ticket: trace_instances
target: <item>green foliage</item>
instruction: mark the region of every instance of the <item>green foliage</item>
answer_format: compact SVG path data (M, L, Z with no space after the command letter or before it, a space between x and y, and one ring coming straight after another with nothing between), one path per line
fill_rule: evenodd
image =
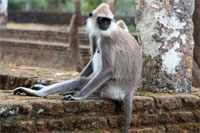
M28 2L26 1L28 0L8 0L8 9L15 10L24 10L23 7L25 7Z
M8 3L8 9L13 10L19 10L23 11L32 10L43 10L47 8L48 2L47 0L9 0Z
M53 11L50 9L55 8L56 8L56 11L69 12L73 12L74 8L74 5L73 0L61 0L61 5L58 10L55 3L59 1L57 0L8 0L8 9L14 10L29 11L27 10L40 11ZM134 0L116 0L115 15L129 16L133 16L134 14L135 4ZM101 2L102 4L102 0L80 0L81 2L82 14L87 14L97 7Z
M136 27L131 25L132 26L128 26L129 32L131 33L135 33L136 31Z
M135 12L135 0L115 0L115 7L116 11L115 9L115 15L126 16L134 16Z
M48 7L48 3L47 0L31 0L32 7L32 10L43 10L47 8ZM29 0L29 1L30 1L30 0Z
M74 5L73 0L62 0L61 11L66 12L73 12L74 8Z
M9 0L8 7L8 9L14 10L29 11L29 10L38 11L44 10L51 11L50 9L54 6L55 6L55 2L58 0ZM103 1L101 0L80 0L81 2L82 13L85 14L92 11L95 8ZM60 9L57 9L57 11L68 12L73 12L74 8L74 4L73 0L61 0L61 4Z
M82 13L85 14L86 14L90 12L95 9L98 5L102 3L102 0L81 0L82 8Z

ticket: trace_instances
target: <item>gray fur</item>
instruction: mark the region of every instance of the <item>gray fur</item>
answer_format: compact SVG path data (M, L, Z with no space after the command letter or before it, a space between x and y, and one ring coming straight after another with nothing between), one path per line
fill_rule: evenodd
M93 68L92 59L90 59L90 60L86 66L82 71L80 74L81 77L86 77L90 76L93 72Z

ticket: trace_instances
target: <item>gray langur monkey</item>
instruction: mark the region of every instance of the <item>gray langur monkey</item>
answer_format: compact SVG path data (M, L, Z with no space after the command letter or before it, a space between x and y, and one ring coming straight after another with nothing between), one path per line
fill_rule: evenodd
M114 17L107 4L103 3L96 8L92 13L89 13L89 17L87 21L87 26L89 35L91 50L91 59L87 65L80 74L79 76L73 79L65 81L48 86L35 85L31 88L38 88L38 90L35 90L23 87L19 87L14 90L14 94L18 95L21 93L25 93L28 95L34 96L45 97L50 94L58 93L72 92L79 89L78 95L74 95L67 93L64 95L63 100L79 100L87 98L90 94L96 91L102 98L106 98L120 101L124 101L125 105L125 132L128 133L130 125L131 120L132 106L132 100L134 92L134 89L139 81L142 69L142 54L138 44L131 34L116 24L113 19ZM94 72L94 76L89 76Z
M128 27L123 20L119 20L115 23L117 23L117 25L128 32L129 32Z

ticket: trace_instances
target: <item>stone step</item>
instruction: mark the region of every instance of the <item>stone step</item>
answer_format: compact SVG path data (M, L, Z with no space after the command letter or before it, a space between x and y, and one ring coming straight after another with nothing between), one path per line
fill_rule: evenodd
M26 96L20 95L22 96L16 96L12 94L12 91L8 90L0 90L0 117L4 118L12 116L24 115L45 116L59 116L63 113L67 113L68 115L81 114L89 115L98 114L104 115L107 114L122 114L124 109L123 105L113 101L101 99L93 96L88 99L80 101L70 101L66 102L61 100L62 96L57 94L48 96L47 98L42 98ZM157 122L158 118L160 121L167 122L174 118L182 120L183 119L195 119L200 121L200 112L197 111L200 109L200 98L197 96L189 94L178 94L174 96L170 95L159 96L153 95L155 96L137 96L140 92L137 92L133 99L133 114L142 114L146 117L151 118L155 117ZM162 121L160 118L161 116L165 118ZM153 121L153 119L147 119L147 120ZM169 114L166 113L169 112Z
M9 123L5 124L5 123L1 125L1 130L0 130L2 133L13 132L13 130L16 132L47 132L51 133L58 132L65 132L70 133L68 132L83 133L121 133L123 127L111 128L104 118L98 117L92 117L84 119L80 117L73 118L67 117L68 118L53 120L49 119L45 119L36 121L32 120L25 120L27 121L20 120L10 121ZM194 133L198 133L200 124L196 123L183 123L185 124L173 125L168 125L164 126L158 125L160 126L142 127L133 127L133 125L130 129L130 133L165 133L168 128L173 132L176 131L189 131ZM191 125L189 126L191 127L186 127L187 124ZM76 122L78 118L79 122Z
M65 132L69 133L73 132L78 133L121 133L122 131L122 129L109 129L103 128L99 130L94 130L96 129L90 130L84 130L84 129L86 126L81 127L82 129L83 130L73 130L73 128L62 129L60 128L64 123L65 122L61 122L58 124L53 122L49 122L48 125L42 121L35 123L31 121L27 121L23 122L20 122L20 125L14 124L13 123L11 127L8 123L7 126L5 123L2 127L2 133L12 133L14 128L16 132L46 132L50 133L61 132ZM145 127L137 128L131 127L130 132L131 133L186 133L199 133L200 131L200 124L198 123L184 123L182 124L172 124L174 125L169 124L160 126L161 125L157 126ZM90 125L86 127L91 127L96 128L96 127ZM94 123L95 126L98 124ZM79 125L75 124L73 124L77 126Z
M11 90L19 86L30 87L35 84L38 84L49 85L54 83L63 81L78 76L79 73L72 71L65 71L53 69L49 69L36 67L20 66L14 66L0 65L0 90L2 90L2 93L0 93L0 97L4 98L5 101L7 97L8 96L10 96L11 99L16 98L15 96L11 95L7 95L11 92L5 90ZM144 112L153 113L161 111L169 111L185 109L200 109L200 91L196 90L190 94L180 93L171 94L171 95L167 93L158 93L160 94L154 93L140 92L136 91L136 95L138 95L134 97L135 102L134 102L135 109L134 107L135 112Z
M22 123L18 126L19 125L12 125L10 128L10 125L4 125L2 128L2 133L12 133L14 128L16 132L44 132L53 133L57 132L76 133L122 133L122 129L106 129L104 128L100 130L72 130L68 129L64 130L60 128L59 129L60 125L53 123L55 125L51 126L49 125L45 125L42 123L38 123L38 125L34 125L36 124L31 122L33 121L29 121L25 122L20 122ZM169 125L171 124L161 126L147 127L136 128L132 127L131 128L129 132L132 133L199 133L200 131L200 124L198 123L184 123L182 124L177 124ZM86 126L81 127L84 129L85 127ZM63 123L62 121L61 123ZM27 126L28 124L28 128ZM52 130L49 130L50 129Z
M67 43L69 43L69 31L55 30L36 30L14 29L13 29L4 28L0 29L0 37L3 38L7 38L23 40L41 41L50 42ZM81 45L89 45L89 40L87 32L84 30L79 30L78 37ZM132 35L137 39L137 35L135 34Z
M9 64L18 64L23 65L36 66L48 68L54 68L58 69L71 70L71 63L72 65L71 56L71 51L69 47L69 44L61 43L56 43L40 41L20 40L14 39L0 38L0 58L4 63ZM89 58L89 46L84 45L80 45L80 48L83 60L85 64L88 62Z
M93 132L98 130L102 132L109 130L121 131L124 125L123 120L124 122L124 116L120 115L111 115L109 114L101 116L98 114L82 115L78 114L71 115L63 114L60 116L48 116L44 117L31 115L33 116L31 118L23 117L22 116L13 118L3 119L0 120L0 126L3 132L7 132L11 129L17 132L25 131L26 132L50 132L55 131L57 132L62 131L67 132L74 131L78 132L79 131L93 131ZM192 112L172 112L177 115L174 115L166 117L146 114L136 115L134 114L132 118L131 128L134 130L143 131L171 132L184 131L189 131L194 133L198 133L200 130L200 123L193 118L189 114Z
M73 70L72 68L71 51L69 47L69 35L68 31L48 30L36 30L4 29L0 29L0 60L1 60L6 64L13 64L33 66L41 67L46 68L53 68L65 70ZM82 57L84 64L85 66L89 60L89 43L88 36L86 32L82 30L79 31L80 48Z
M0 38L0 46L4 47L2 48L11 47L24 47L24 48L26 47L30 49L30 50L36 48L34 49L43 50L58 50L59 52L63 50L64 49L69 49L69 44L67 43L51 42L40 41L26 40L22 40L6 38ZM88 53L89 49L89 46L81 45L80 46L81 52L83 55L88 56L89 52ZM3 49L2 52L6 50L4 49Z
M23 66L9 65L0 65L0 90L12 90L12 89L17 87L20 86L30 87L35 84L40 84L47 85L52 84L56 82L60 82L64 80L70 79L76 76L78 76L79 73L74 71L64 71L57 69L51 69L36 67Z
M121 132L124 122L124 109L123 104L109 100L101 99L93 96L81 101L61 101L61 96L57 94L48 96L47 98L32 97L21 94L20 96L15 96L12 94L12 90L0 90L0 132L41 132L73 132L71 131L80 132ZM158 94L143 92L136 92L133 101L133 112L131 128L131 132L181 132L185 131L194 133L198 133L200 130L200 92L198 91L190 94L179 93L173 94L162 93ZM28 82L27 87L35 83L42 83L47 85L77 76L79 73L51 69L47 69L32 67L18 66L12 67L5 66L0 68L0 81L1 89L7 86L7 89L12 89L18 86L22 86Z
M68 31L52 30L33 30L15 29L0 29L0 34L1 38L7 38L27 40L38 41L53 42L68 43L69 41L69 33ZM85 31L81 30L80 29L78 36L81 44L84 45L89 45L89 42L88 35Z

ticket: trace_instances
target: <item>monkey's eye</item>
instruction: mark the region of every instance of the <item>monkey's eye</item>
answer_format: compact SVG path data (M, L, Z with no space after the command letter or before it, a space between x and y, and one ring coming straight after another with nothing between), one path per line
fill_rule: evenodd
M92 17L93 15L93 13L89 13L89 17Z

